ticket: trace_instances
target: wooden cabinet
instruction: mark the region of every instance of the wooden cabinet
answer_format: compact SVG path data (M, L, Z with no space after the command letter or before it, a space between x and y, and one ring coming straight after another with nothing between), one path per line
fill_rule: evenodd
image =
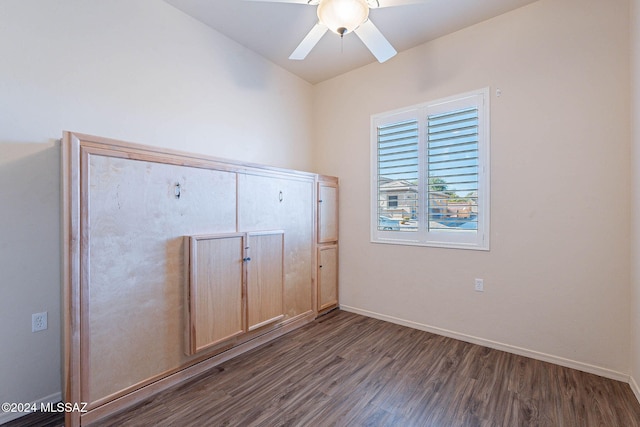
M80 134L65 132L62 147L63 173L63 285L65 402L87 402L87 412L66 414L66 426L97 423L99 419L201 373L230 358L250 350L314 320L319 306L330 307L337 298L337 252L328 249L337 239L337 180L320 180L328 184L318 190L316 174L236 162ZM322 260L324 272L318 280L318 233L327 247ZM316 194L323 194L326 211L318 212Z
M276 322L284 317L283 243L284 233L280 230L259 232L187 237L189 268L188 290L186 299L188 303L186 322L187 328L186 353L190 355L228 342L243 334Z
M325 312L338 306L338 178L326 176L319 176L317 182L317 216L318 220L317 235L317 308L318 313Z

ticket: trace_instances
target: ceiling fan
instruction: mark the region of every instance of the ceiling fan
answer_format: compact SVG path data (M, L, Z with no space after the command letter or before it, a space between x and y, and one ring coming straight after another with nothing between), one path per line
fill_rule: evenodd
M353 32L358 36L380 63L384 62L394 56L397 52L372 22L369 18L369 9L378 8L425 2L425 0L248 0L266 2L289 3L317 6L318 21L294 51L289 58L293 60L303 60L329 29L342 37L346 34Z

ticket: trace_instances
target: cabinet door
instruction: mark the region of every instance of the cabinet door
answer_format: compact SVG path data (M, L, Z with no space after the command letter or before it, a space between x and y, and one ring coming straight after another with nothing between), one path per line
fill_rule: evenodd
M320 181L318 184L318 242L321 243L333 242L338 240L338 192L337 183Z
M190 250L189 310L189 342L188 353L192 354L230 339L244 333L242 310L243 267L244 242L243 234L232 234L223 236L189 236Z
M338 245L327 245L318 247L318 312L337 305L338 301Z
M272 232L264 232L248 233L246 252L248 261L246 262L247 270L247 318L248 332L284 318L284 284L283 261L284 235L282 231L274 231Z

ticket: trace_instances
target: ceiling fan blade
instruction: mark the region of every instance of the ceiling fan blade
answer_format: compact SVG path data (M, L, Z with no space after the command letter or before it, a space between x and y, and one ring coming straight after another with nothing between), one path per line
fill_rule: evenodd
M390 7L407 5L411 4L426 3L427 0L373 0L369 2L371 8L377 8ZM256 0L251 0L254 1Z
M357 28L354 31L380 63L384 62L392 57L396 55L397 51L393 47L386 39L374 24L369 20L367 20Z
M326 33L328 29L324 24L317 23L306 36L290 56L289 59L294 60L303 60L320 40L325 33Z

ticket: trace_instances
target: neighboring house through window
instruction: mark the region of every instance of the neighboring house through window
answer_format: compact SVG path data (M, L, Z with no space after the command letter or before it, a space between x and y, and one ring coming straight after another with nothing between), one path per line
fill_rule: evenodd
M372 217L371 238L372 242L489 250L489 89L484 89L469 93L372 116Z

